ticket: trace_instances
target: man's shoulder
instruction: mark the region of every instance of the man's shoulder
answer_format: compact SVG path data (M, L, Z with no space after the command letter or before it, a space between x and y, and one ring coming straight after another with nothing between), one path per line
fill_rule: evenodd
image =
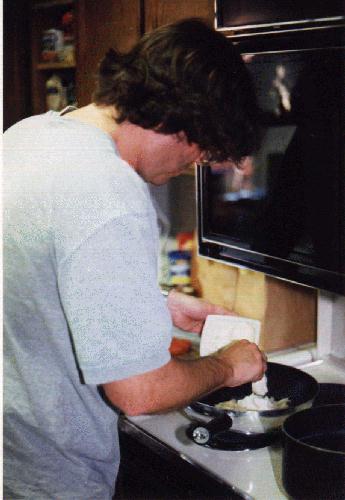
M26 118L16 123L5 132L4 137L4 144L6 148L18 150L46 150L48 155L58 154L60 155L77 153L82 156L83 154L101 151L112 148L112 141L110 137L101 130L96 127L83 123L79 121L60 116L58 112L48 111L48 112Z

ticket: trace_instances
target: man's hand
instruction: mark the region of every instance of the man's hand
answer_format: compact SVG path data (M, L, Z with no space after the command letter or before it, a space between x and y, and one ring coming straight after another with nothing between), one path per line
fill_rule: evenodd
M200 334L205 320L208 315L212 314L229 315L234 314L230 311L220 306L215 305L201 299L183 294L174 290L171 290L168 296L167 303L172 319L174 325L183 330Z
M232 343L229 347L218 352L215 356L223 365L226 371L226 380L224 385L232 387L241 385L245 383L258 381L262 378L267 368L267 359L265 353L261 352L256 344L243 339Z

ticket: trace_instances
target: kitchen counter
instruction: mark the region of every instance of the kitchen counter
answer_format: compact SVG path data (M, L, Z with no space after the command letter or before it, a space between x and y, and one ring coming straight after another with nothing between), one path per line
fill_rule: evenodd
M140 441L145 441L147 446L164 456L195 467L203 474L210 477L229 488L229 496L232 491L237 498L261 500L276 500L288 498L282 485L281 471L282 453L281 446L279 442L273 446L249 451L227 451L211 449L195 444L186 435L185 430L191 422L183 412L173 411L166 414L134 417L123 417L120 423L120 429ZM314 362L299 367L316 378L319 382L336 383L345 383L345 373L342 361L338 363L332 359Z

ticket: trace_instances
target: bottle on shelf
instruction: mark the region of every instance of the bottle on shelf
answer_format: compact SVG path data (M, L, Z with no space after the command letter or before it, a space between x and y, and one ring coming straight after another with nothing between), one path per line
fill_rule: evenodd
M53 74L46 82L46 104L47 110L59 111L67 106L66 88L63 84L61 77L57 74Z
M66 63L71 65L75 64L75 47L74 24L74 14L72 10L68 10L62 17L61 22L63 34L63 45L62 49L59 54L59 60Z
M70 66L74 66L76 61L75 54L74 18L73 10L69 10L62 15L60 19L56 24L57 26L44 30L42 34L42 40L41 61L44 63L63 63Z
M49 28L51 29L44 30L42 36L42 49L41 56L42 62L49 63L58 61L58 54L62 51L64 43L63 31L55 28Z

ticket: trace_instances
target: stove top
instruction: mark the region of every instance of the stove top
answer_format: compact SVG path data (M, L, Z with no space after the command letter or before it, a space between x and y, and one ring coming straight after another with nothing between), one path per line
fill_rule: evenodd
M186 430L192 422L185 412L173 411L165 414L135 417L127 417L138 431L151 436L164 446L179 454L180 458L189 462L212 476L229 485L245 499L266 500L271 497L277 500L286 500L287 496L283 487L281 475L282 449L279 440L270 446L244 451L232 451L212 448L198 445L187 436ZM329 357L321 361L316 361L296 366L310 374L322 384L341 384L345 384L345 361L333 357ZM324 397L330 397L329 387L322 385L319 397L321 401L325 401ZM283 362L284 360L272 359L272 361ZM201 421L203 417L207 421L206 417L198 416ZM335 387L335 392L339 391L339 387Z
M274 431L259 433L246 433L236 430L231 429L232 422L231 418L226 415L214 418L203 415L189 407L184 410L184 414L191 420L190 426L186 427L186 435L195 443L199 445L214 449L236 451L253 450L269 446L280 444L281 437L281 433L279 429ZM314 400L312 406L316 407L331 404L345 404L345 384L334 383L319 383L319 393Z

